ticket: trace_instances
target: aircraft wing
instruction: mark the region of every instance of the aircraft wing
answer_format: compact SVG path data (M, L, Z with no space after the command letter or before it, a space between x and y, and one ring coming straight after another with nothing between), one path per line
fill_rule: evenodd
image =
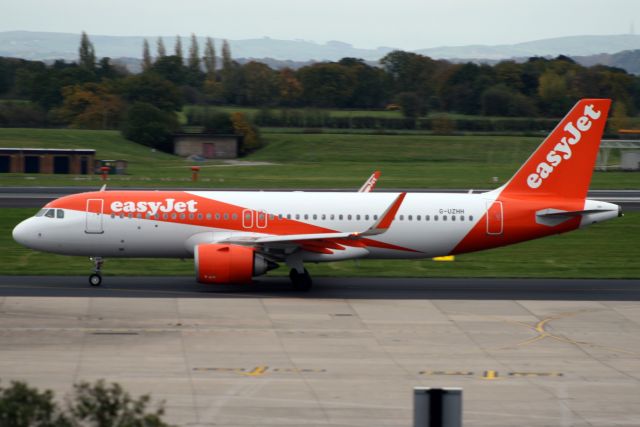
M270 235L261 235L231 236L216 243L223 243L259 246L265 248L273 247L275 248L292 247L297 247L314 252L325 253L333 253L332 250L342 250L346 246L352 246L361 247L366 246L366 242L361 242L371 236L380 235L389 229L407 193L402 192L396 198L373 225L366 230L362 231L344 232L335 232L308 234Z

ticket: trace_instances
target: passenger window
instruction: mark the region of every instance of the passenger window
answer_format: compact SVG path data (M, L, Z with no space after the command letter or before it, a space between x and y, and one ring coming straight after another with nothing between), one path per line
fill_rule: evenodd
M331 214L330 217L331 220L334 220L335 219L335 215L333 214Z
M305 220L308 220L308 214L305 214L304 217Z
M438 217L439 219L438 215L434 215L434 221L438 221Z
M399 218L400 221L403 221L404 219L404 215L400 215Z
M469 217L469 221L473 221L473 217L471 214Z
M426 221L430 221L430 215L425 215L425 219Z
M442 221L447 221L447 215L443 215L442 219L444 220Z
M343 220L343 216L341 213L339 216L339 220Z
M287 214L286 218L287 216L287 219L291 219L291 214Z
M213 219L212 218L212 214L211 213L207 213L206 215L206 219L209 220ZM165 218L166 220L166 217Z
M54 209L50 209L43 215L46 217L50 218L54 218L55 216L55 211Z
M113 220L115 218L115 214L114 213L110 213L112 214L110 215Z
M64 218L64 211L61 209L57 209L56 212L56 216L59 220L60 219Z
M228 213L224 213L223 216L224 220L228 220L229 219L229 215Z
M369 220L369 215L367 215L369 214L365 215L365 220Z
M219 213L215 213L215 218L216 220L220 220L220 216L221 217Z
M378 215L374 215L373 218L374 220L378 220Z
M421 215L417 215L416 218L417 221L420 221L421 219Z
M142 214L141 213L137 213L136 217L139 219L143 218L142 217ZM150 214L148 214L148 217L150 217Z
M360 215L358 215L360 214L356 215L356 220L360 220Z
M238 215L234 213L233 215L232 213L232 218L233 220L237 220L238 219Z
M166 219L164 220L168 219L169 216L168 213L164 213L163 215L163 219ZM207 214L209 217L210 219L210 215L212 214Z
M324 214L322 214L321 219L324 220L326 219L326 215Z
M295 219L298 220L300 219L300 214L295 214Z
M453 220L451 221L455 221L456 217L455 215L452 215L451 219Z
M203 216L200 212L197 216L198 219L201 220L203 219Z
M186 217L187 216L183 213L181 214L180 215L180 219L185 219Z
M348 216L347 214L347 219L350 221L352 219L352 215L350 213Z
M412 215L408 215L408 220L411 221L412 221Z

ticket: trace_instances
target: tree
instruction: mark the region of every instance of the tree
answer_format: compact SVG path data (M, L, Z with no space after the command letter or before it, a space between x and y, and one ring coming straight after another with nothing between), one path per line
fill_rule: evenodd
M145 73L126 78L121 85L121 94L128 102L133 103L138 102L149 103L162 110L173 112L182 109L182 99L177 87L172 83L156 74L152 73Z
M35 388L29 387L25 382L12 382L9 388L4 388L0 387L0 426L23 427L41 426L42 427L64 427L71 426L70 422L61 412L54 400L54 395L52 391L48 390L41 392Z
M482 98L482 114L490 116L521 116L528 117L537 115L535 107L532 101L524 95L510 88L503 84L499 84L491 87L484 91Z
M567 95L567 81L565 76L560 75L552 70L548 70L541 75L539 79L538 92L542 109L552 116L558 116L567 111L571 104L571 100Z
M400 105L403 115L407 118L416 118L420 116L423 107L421 103L420 97L414 92L402 92L396 96L395 102Z
M152 64L152 61L149 48L149 44L147 40L148 39L144 39L143 44L143 71L147 71L151 68Z
M222 96L225 101L231 103L242 103L242 91L243 83L242 79L241 68L237 63L232 60L230 47L228 41L224 39L222 47L222 68L221 72Z
M235 133L243 136L242 154L246 154L259 148L262 146L262 141L258 129L249 122L244 114L240 112L231 113L231 120Z
M199 48L196 36L192 32L191 37L191 42L189 50L189 54L188 65L189 69L193 71L200 71L200 65Z
M191 34L191 44L189 50L189 54L187 72L188 76L187 78L188 82L191 86L200 87L202 84L203 78L203 74L201 70L201 62L200 60L198 43L195 34Z
M124 137L138 143L162 150L168 152L172 152L172 135L180 127L175 113L162 110L149 103L141 102L134 102L126 112L122 133Z
M181 37L177 34L174 49L174 55L178 58L179 58L181 66L183 63L183 58L184 58L182 46Z
M231 52L229 44L227 40L223 40L222 51L223 70L227 69L232 67L232 61Z
M290 106L296 106L300 101L303 91L302 85L295 75L294 71L289 68L285 68L279 71L279 97L281 105Z
M41 392L23 382L12 382L9 388L0 388L0 426L7 427L167 427L172 427L163 421L164 411L163 403L159 404L155 410L148 408L151 400L149 395L143 395L137 398L133 397L117 383L107 384L102 379L92 384L85 382L74 384L73 393L65 399L64 405L57 403L51 390Z
M151 71L155 73L178 86L185 84L187 80L187 71L182 63L182 60L176 56L172 55L162 57L156 60L151 69Z
M303 98L307 105L326 108L337 107L347 107L352 96L354 88L356 83L354 77L345 66L335 63L318 63L299 69L297 75L303 87Z
M205 77L209 80L215 80L216 70L216 57L215 48L213 40L209 37L207 37L204 54L204 63L207 76Z
M387 82L384 71L378 67L373 67L365 63L362 59L350 58L343 58L337 63L347 68L352 77L352 79L355 83L351 98L346 106L350 108L372 108L384 106L387 96Z
M162 37L158 37L157 42L157 58L162 58L166 56L166 50Z
M79 65L87 70L94 71L96 63L96 59L95 50L93 45L90 41L87 34L83 30L81 37L81 41L79 49Z
M118 383L106 384L102 379L93 384L82 382L74 385L74 390L68 405L68 410L72 416L76 425L86 425L98 427L158 427L169 426L161 420L164 412L162 405L154 411L149 412L147 408L150 402L150 395L143 395L136 399L132 397Z
M93 129L116 129L119 125L121 116L125 106L124 102L111 88L109 82L99 83L88 83L65 87L63 90L64 101L61 107L54 111L62 119L70 124L72 128Z
M278 90L278 84L277 77L274 71L266 65L255 61L251 61L242 67L242 71L244 75L245 100L249 105L258 106L262 106L271 103L273 104L277 96Z

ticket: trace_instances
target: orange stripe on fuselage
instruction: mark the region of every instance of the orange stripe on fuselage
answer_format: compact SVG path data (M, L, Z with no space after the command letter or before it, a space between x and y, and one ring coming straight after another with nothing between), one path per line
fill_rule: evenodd
M215 228L224 230L270 234L275 235L284 235L334 233L339 231L291 219L278 218L276 213L271 213L252 210L254 218L251 227L244 227L242 216L246 212L247 208L231 204L181 191L107 191L101 192L83 193L62 197L49 203L44 207L67 209L85 212L88 199L104 199L103 211L105 215L123 215L127 217L130 213L135 219L139 213L141 219L147 219L164 222ZM345 239L338 244L357 247L368 246L401 251L418 252L412 249L369 239L351 240ZM163 213L162 208L169 208L178 204L195 207L195 212L178 212L173 209ZM267 218L265 227L257 227L256 219L260 214L273 215L273 219ZM147 213L153 213L154 206L158 207L157 211L158 217L147 218ZM135 206L135 211L125 210L125 206ZM211 214L211 219L206 218L206 214ZM215 218L215 214L220 214L220 219ZM223 218L226 213L229 219Z
M543 209L552 208L569 211L581 210L584 206L584 200L568 200L543 197L531 197L524 199L508 198L501 195L495 200L503 203L503 229L501 235L492 235L487 233L487 212L483 216L473 228L451 252L451 254L459 254L498 247L570 231L577 229L580 225L581 217L572 218L556 226L549 226L536 223L536 212Z

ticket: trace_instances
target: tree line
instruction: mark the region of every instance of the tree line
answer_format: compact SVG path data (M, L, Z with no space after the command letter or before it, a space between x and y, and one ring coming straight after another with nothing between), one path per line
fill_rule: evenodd
M172 52L168 51L162 38L155 39L154 49L146 39L142 47L142 73L132 74L108 58L97 59L90 38L83 32L77 62L56 61L52 64L9 58L0 58L0 98L31 100L37 107L37 111L23 104L0 108L0 124L11 122L12 113L28 124L39 121L84 128L125 128L134 120L154 123L165 130L177 128L176 112L186 104L254 106L268 108L326 108L369 109L400 108L406 117L415 118L437 111L473 115L496 116L555 117L563 115L577 99L585 97L609 97L614 99L616 114L623 116L637 114L640 103L640 78L617 68L603 66L583 67L564 55L551 59L536 57L523 62L504 61L492 66L472 63L454 63L404 51L391 51L374 66L358 58L344 58L335 62L319 62L297 69L273 69L257 60L241 64L233 59L228 42L223 40L218 56L213 39L207 38L202 50L193 34L185 56L181 37L176 37Z

